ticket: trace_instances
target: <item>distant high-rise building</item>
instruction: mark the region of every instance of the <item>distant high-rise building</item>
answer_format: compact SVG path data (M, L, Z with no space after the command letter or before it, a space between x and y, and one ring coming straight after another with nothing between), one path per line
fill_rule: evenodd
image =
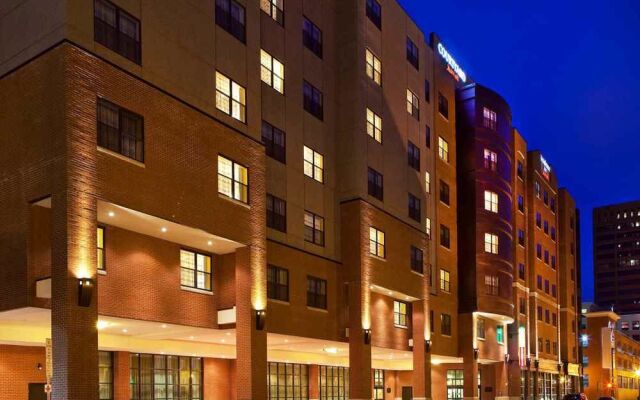
M640 313L640 201L636 201L595 208L593 214L594 261L595 301L601 307L613 307L618 314Z

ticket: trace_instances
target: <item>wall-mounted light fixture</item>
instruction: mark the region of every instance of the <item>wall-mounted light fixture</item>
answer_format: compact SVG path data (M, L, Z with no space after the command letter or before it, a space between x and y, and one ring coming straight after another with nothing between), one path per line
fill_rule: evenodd
M256 330L260 331L264 330L266 319L266 310L257 310L255 311L256 325Z
M532 358L528 357L526 359L526 364L527 368L530 368L531 366L531 359Z
M39 371L43 370L43 365L41 363L37 363L36 368Z
M426 353L430 353L431 347L431 341L430 339L426 339L425 342L425 351Z
M508 353L506 353L504 357L505 359L505 363L509 363L510 361L510 354Z
M536 370L539 369L539 360L537 359L535 359L534 364Z
M87 278L78 278L78 305L82 307L89 307L91 303L93 293L94 283L93 279Z
M473 350L473 354L474 360L478 360L479 354L479 348L474 348Z
M371 341L371 329L364 329L364 344L366 345L370 345Z

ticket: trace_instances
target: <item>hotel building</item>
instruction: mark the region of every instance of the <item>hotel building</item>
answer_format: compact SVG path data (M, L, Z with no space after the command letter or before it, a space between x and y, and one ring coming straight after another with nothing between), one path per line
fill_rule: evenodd
M54 0L46 2L23 0L0 6L0 182L0 400L46 398L45 388L54 400L203 399L446 399L550 396L570 391L575 362L575 327L576 261L564 253L575 242L575 205L539 152L528 152L525 141L512 126L510 108L499 95L470 81L434 33L427 38L394 0L315 1L311 0L219 0L176 2Z

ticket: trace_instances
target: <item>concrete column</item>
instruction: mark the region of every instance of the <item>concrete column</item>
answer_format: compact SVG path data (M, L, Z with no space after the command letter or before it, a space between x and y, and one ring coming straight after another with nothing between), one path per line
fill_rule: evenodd
M309 400L317 400L320 398L319 389L319 365L310 365L308 372Z
M115 352L113 357L113 380L114 400L130 400L131 396L130 383L130 353L126 352Z
M236 380L237 400L267 400L267 346L266 323L262 330L257 329L256 320L256 310L265 310L267 322L269 317L266 307L266 264L264 251L254 246L247 246L237 250L235 255L236 259L235 284L236 300L236 357L237 361L236 374Z
M463 365L464 382L463 395L465 400L478 400L478 362L474 360L473 355L464 354L463 357L464 367Z
M431 352L426 352L425 332L429 330L428 323L428 318L425 311L425 305L423 299L412 303L413 348L413 369L412 380L414 400L420 400L431 399Z

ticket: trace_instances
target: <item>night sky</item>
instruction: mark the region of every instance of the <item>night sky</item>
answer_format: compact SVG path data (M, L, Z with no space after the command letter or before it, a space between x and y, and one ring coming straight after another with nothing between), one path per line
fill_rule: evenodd
M511 106L514 124L527 140L530 149L540 149L557 174L561 185L567 187L576 200L581 211L583 301L593 300L592 208L602 205L640 199L640 80L636 72L640 67L640 0L597 1L587 0L542 0L525 2L510 0L398 0L425 33L436 32L457 62L474 80L495 90L503 96Z

